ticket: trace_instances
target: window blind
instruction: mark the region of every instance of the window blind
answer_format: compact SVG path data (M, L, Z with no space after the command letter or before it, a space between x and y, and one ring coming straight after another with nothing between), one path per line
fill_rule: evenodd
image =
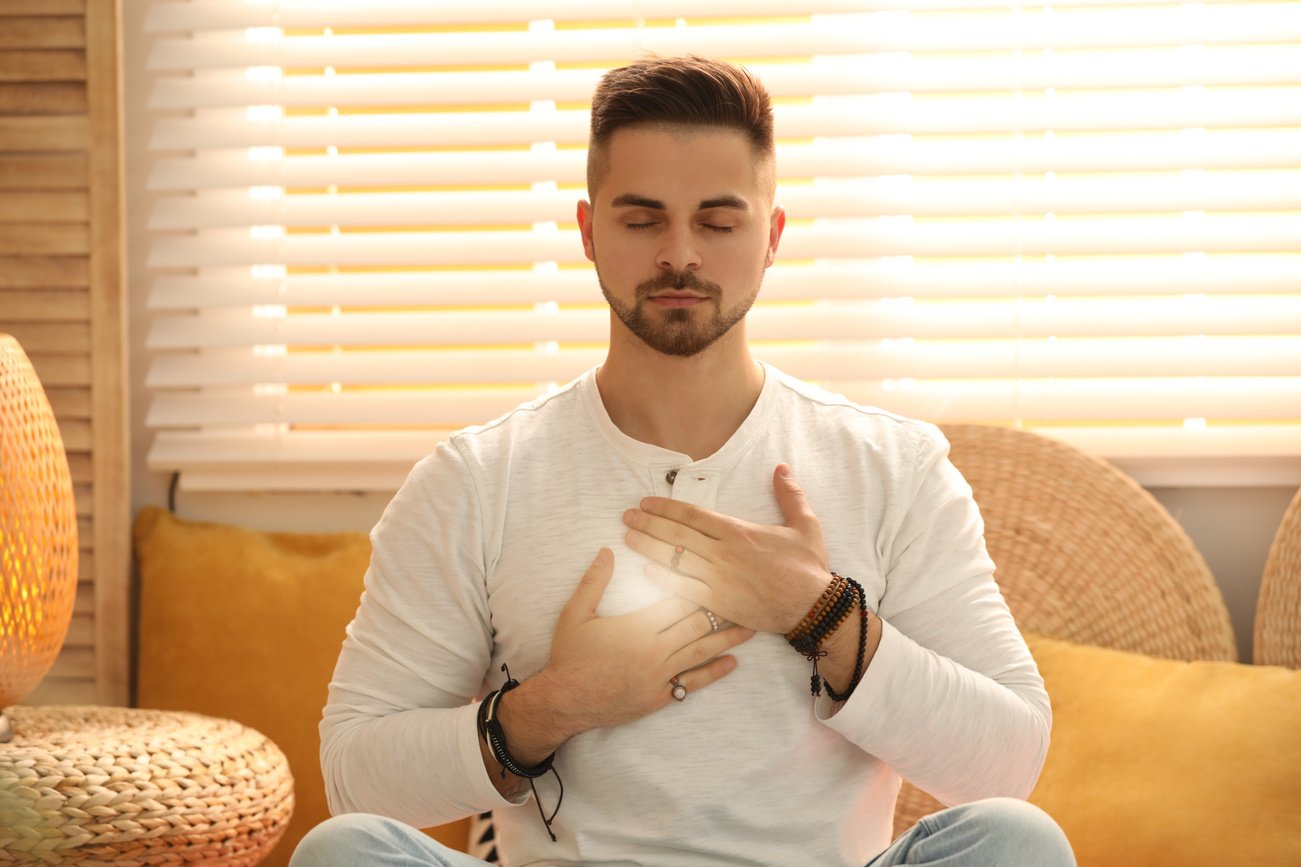
M151 82L149 308L150 468L178 472L187 490L395 490L412 464L456 428L489 420L603 360L609 315L574 224L574 202L583 196L588 100L602 72L646 54L698 53L744 63L774 95L780 201L790 222L748 326L756 356L855 400L936 422L971 421L1022 426L1078 445L1153 483L1301 482L1301 3L1074 0L1035 5L976 0L827 0L823 2L497 2L157 0L145 20Z

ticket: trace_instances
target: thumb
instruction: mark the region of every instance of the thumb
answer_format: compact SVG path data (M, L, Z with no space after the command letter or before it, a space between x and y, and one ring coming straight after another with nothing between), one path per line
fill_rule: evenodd
M803 491L796 481L789 465L783 463L777 465L773 481L778 503L789 524L810 517L811 511Z
M596 615L596 609L612 576L614 558L611 549L603 547L598 551L597 555L579 581L575 590L562 611L561 618L577 617L585 620Z

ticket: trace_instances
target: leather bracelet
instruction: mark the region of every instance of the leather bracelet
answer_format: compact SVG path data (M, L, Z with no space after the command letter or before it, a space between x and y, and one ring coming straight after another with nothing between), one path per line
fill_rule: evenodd
M519 685L519 681L511 679L500 689L492 693L483 700L478 711L478 731L489 747L495 759L503 769L516 776L531 779L541 777L551 769L555 756L554 752L535 767L527 768L517 761L509 751L506 737L497 715L497 708L502 696L507 692Z

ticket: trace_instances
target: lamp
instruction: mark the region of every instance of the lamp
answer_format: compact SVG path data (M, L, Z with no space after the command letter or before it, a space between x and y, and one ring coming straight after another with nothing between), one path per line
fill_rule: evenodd
M78 545L75 505L68 463L53 411L28 357L14 337L0 332L0 743L9 740L13 734L2 710L22 700L40 682L59 653L69 625L76 590Z

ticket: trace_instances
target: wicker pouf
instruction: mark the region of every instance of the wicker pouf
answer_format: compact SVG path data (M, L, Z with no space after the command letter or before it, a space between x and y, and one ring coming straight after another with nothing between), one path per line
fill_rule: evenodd
M282 834L293 809L293 782L286 759L278 747L261 733L232 721L186 713L106 707L15 707L7 710L15 732L12 742L0 746L0 862L31 864L153 864L191 862L219 865L253 865L266 857Z

